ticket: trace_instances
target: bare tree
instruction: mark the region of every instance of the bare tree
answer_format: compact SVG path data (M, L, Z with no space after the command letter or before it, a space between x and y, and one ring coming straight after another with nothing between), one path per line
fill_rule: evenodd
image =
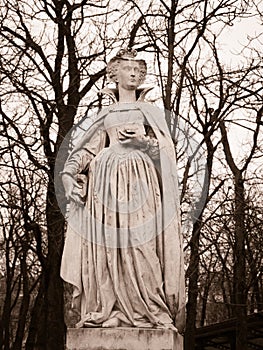
M32 246L38 262L36 296L28 301L26 297L20 310L22 316L32 306L32 314L25 324L20 323L14 347L18 349L28 330L26 349L64 349L64 321L63 284L59 276L59 269L64 237L64 217L57 202L63 203L63 192L55 194L54 181L60 181L60 177L55 177L55 162L59 148L72 127L87 111L101 107L101 101L95 94L106 82L104 73L106 58L122 45L133 47L149 56L151 78L156 80L160 89L160 99L166 111L166 119L172 133L175 137L182 121L189 144L193 137L197 146L190 155L185 153L175 139L182 176L182 215L191 209L194 219L190 232L185 232L188 293L186 340L186 349L193 349L197 315L200 303L198 297L202 296L202 325L206 322L210 311L208 303L217 284L221 286L223 301L231 304L244 297L238 294L243 288L236 278L234 298L233 293L233 277L230 272L230 259L235 255L235 277L244 263L240 254L246 243L251 273L250 285L260 308L260 280L255 273L261 257L252 253L253 247L258 244L257 239L249 240L242 230L249 223L238 221L242 214L240 205L244 199L244 185L246 171L258 153L258 136L261 123L260 86L262 68L259 63L259 55L250 56L244 67L227 68L221 63L217 46L222 31L237 20L248 15L250 9L246 1L223 0L219 2L201 1L181 2L173 0L169 3L161 0L142 2L120 0L118 6L107 1L78 2L51 0L31 1L11 0L0 8L1 37L0 54L1 104L3 151L5 169L19 169L16 173L12 170L12 179L28 179L19 188L21 201L28 194L32 199L25 212L22 201L16 211L24 219L23 236L31 239L17 240L21 254L17 258L21 267L21 278L27 281L24 256L31 257ZM228 124L237 122L235 113L254 112L256 117L252 120L253 145L244 157L245 161L238 166L234 160L229 143ZM220 216L229 203L226 199L229 176L226 164L222 160L221 139L224 146L224 154L236 181L236 198L234 215L236 219L229 228L221 227L221 234L215 232L209 241L206 237L210 223L220 226L215 218ZM204 157L207 168L199 187L199 199L193 204L196 170L192 167L197 158ZM57 170L61 170L68 153L68 144L63 142L62 157L57 160ZM6 349L11 348L8 344L9 335L9 327L1 333ZM38 192L38 185L47 188L37 201L34 194ZM33 286L25 282L23 294L28 295ZM224 235L230 239L222 247L218 244ZM217 163L226 176L216 176ZM224 268L221 275L214 275L219 266ZM37 217L37 209L40 205L43 210ZM231 247L233 231L236 244ZM12 156L16 163L10 166L9 162ZM217 259L211 258L214 251L218 255ZM211 253L210 258L206 262L205 255ZM259 225L253 215L255 226ZM11 305L7 297L6 304Z
M7 141L6 150L15 158L19 153L20 161L14 165L15 169L26 165L28 170L23 176L29 177L31 172L43 179L42 184L46 186L45 200L34 204L44 207L46 221L44 224L33 218L30 207L24 229L33 235L41 266L41 274L38 291L32 311L26 348L63 349L65 336L63 293L63 284L59 273L64 237L64 217L59 208L54 187L54 173L56 156L63 140L74 124L74 120L90 103L89 97L94 95L93 89L105 72L105 54L110 52L116 41L116 36L127 36L126 27L121 27L122 15L118 15L114 7L110 7L107 1L97 1L90 3L83 1L75 4L68 1L20 1L12 0L1 6L1 45L0 50L1 94L1 111L3 131L2 136ZM13 346L17 349L21 344L21 338L26 326L20 323L16 341ZM66 144L65 149L57 163L58 169L62 167L68 153ZM25 269L25 256L21 260L21 272ZM125 14L132 7L128 4L124 4ZM24 305L20 312L25 314L29 305ZM5 348L9 349L8 336L5 336ZM24 283L24 295L28 294L28 286ZM32 187L36 190L36 183L33 179ZM23 254L28 256L27 251L29 242ZM104 84L102 79L97 88ZM31 184L27 183L26 192ZM46 231L46 238L42 235Z
M231 254L229 258L233 257L234 261L233 266L232 286L228 289L231 305L237 320L236 347L242 349L247 347L247 328L246 324L247 308L247 288L245 276L246 276L246 258L245 243L247 238L246 223L246 199L244 183L245 179L244 175L247 169L259 155L259 133L262 115L261 96L262 86L257 78L257 72L260 66L260 61L253 60L241 68L232 70L224 69L221 65L215 43L215 39L209 43L212 50L214 58L214 67L217 71L204 77L202 73L195 81L195 86L198 86L198 95L196 92L191 96L200 96L204 102L202 111L198 108L198 104L193 108L202 115L202 113L210 118L205 119L205 125L201 120L197 118L201 125L204 125L208 132L205 138L213 131L213 137L216 141L216 135L215 131L219 128L221 132L221 140L227 163L231 170L234 180L233 201L232 199L233 209L231 215L233 222L232 230L233 234L233 247L230 243ZM236 164L230 147L228 135L225 123L230 123L241 124L235 117L236 111L244 117L248 116L247 122L251 125L250 130L252 137L251 145L244 146L244 153L240 169ZM217 243L215 243L218 255L225 271L227 271L226 260L223 258ZM214 103L218 108L210 108L211 91L214 96ZM225 285L223 283L222 288L224 300L226 300ZM208 292L205 288L203 296L206 300ZM254 121L251 115L255 114ZM204 41L208 42L206 36Z
M200 239L203 227L203 215L205 208L209 202L224 183L224 178L209 191L213 172L214 156L220 142L218 131L222 121L228 116L233 115L236 110L244 110L249 98L251 103L246 108L253 110L258 102L252 96L259 96L261 89L256 75L260 65L256 55L241 68L231 67L224 73L224 83L222 83L222 71L217 53L217 45L219 34L213 27L214 23L221 23L220 31L236 20L249 14L249 8L244 2L240 2L240 11L237 12L236 3L230 1L222 2L216 6L204 1L200 3L194 3L181 5L177 2L172 2L171 7L161 2L160 9L152 14L147 14L144 19L144 29L149 36L156 51L156 59L163 95L164 106L169 110L174 111L175 121L171 119L171 114L167 113L167 121L171 128L176 127L178 117L184 118L192 130L196 131L195 137L205 146L207 155L207 170L200 201L196 203L195 221L189 245L191 249L187 276L189 280L188 290L187 323L185 342L186 349L193 349L198 299L199 262L202 251L200 247ZM195 157L190 157L185 168L183 184L189 186L190 181L189 166ZM160 18L165 23L162 29L154 27L154 22L151 16ZM166 68L163 62L167 63ZM183 25L187 22L187 27Z

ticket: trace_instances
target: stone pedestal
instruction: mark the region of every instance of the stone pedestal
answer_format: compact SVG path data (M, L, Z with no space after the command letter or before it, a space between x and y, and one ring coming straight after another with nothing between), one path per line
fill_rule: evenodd
M67 330L67 350L183 350L183 337L172 330L160 329L134 328L86 328L76 329L72 328Z

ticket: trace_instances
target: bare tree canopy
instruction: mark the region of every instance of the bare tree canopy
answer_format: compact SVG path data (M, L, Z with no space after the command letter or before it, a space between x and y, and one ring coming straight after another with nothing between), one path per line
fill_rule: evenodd
M71 324L67 295L59 275L60 263L63 248L66 204L63 193L59 194L63 207L61 212L55 192L55 162L59 148L74 126L85 121L105 103L97 92L107 84L105 73L106 63L120 47L133 47L149 61L149 77L147 83L156 85L156 90L148 99L165 109L167 122L174 140L178 158L181 192L182 218L185 247L186 284L188 288L187 323L185 341L185 350L194 349L195 327L221 321L233 317L238 318L236 348L245 350L248 343L246 321L247 314L263 310L262 253L262 228L263 222L262 199L259 194L262 189L262 78L262 5L260 1L224 0L172 1L152 0L145 1L63 0L8 0L0 4L0 44L1 184L0 188L1 206L0 258L1 264L0 334L1 348L5 350L32 349L64 349L66 324ZM256 24L241 41L232 37L232 50L227 47L225 41L241 23ZM65 162L70 145L64 142L63 156L58 161L58 171Z

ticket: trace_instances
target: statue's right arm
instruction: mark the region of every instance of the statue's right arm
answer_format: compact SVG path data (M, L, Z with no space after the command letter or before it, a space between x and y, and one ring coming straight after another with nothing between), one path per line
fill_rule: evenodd
M88 169L90 162L94 157L94 155L84 148L83 148L78 151L73 153L68 159L65 164L63 171L61 172L63 185L65 190L65 195L68 200L72 200L77 203L83 204L80 198L74 190L80 188L80 186L77 182L77 174L83 174L87 175Z

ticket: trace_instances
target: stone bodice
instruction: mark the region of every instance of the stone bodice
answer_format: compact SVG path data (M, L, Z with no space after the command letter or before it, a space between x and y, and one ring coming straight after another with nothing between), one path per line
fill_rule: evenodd
M134 106L134 104L130 104L126 103L126 104L119 105L106 116L104 122L104 126L106 130L110 140L110 145L116 144L120 142L123 138L121 134L122 130L124 132L136 133L136 135L145 135L144 121L144 117L141 111Z

